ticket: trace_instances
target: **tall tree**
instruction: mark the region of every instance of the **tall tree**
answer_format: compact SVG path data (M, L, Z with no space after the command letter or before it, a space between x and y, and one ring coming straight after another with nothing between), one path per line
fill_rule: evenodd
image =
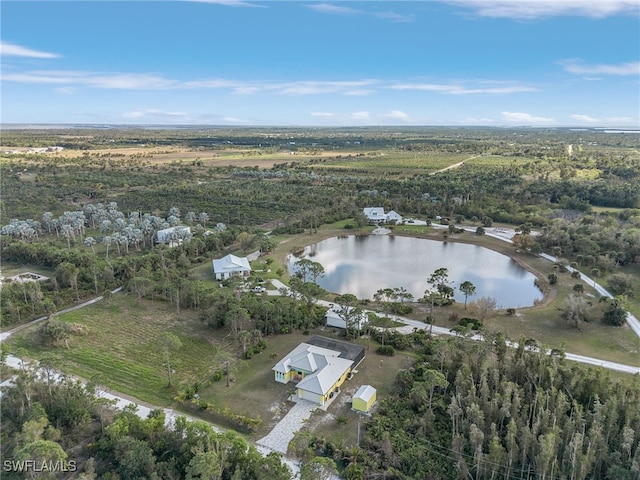
M159 343L163 353L164 361L165 365L167 369L168 383L168 387L172 388L172 371L173 367L172 360L172 353L182 347L182 343L180 339L174 334L170 332L164 332L159 339Z
M473 296L475 294L476 288L474 284L469 281L465 281L460 284L459 289L465 296L465 301L464 305L465 311L467 308L467 300L469 296Z
M356 327L359 337L361 320L363 315L363 310L359 305L357 297L354 294L346 294L336 296L334 300L336 305L333 309L336 313L345 323L345 336L349 339L354 326Z

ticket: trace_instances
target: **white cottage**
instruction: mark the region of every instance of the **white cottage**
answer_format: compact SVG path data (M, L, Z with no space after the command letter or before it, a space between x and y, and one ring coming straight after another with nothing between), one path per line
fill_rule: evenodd
M386 216L383 207L367 207L363 209L364 216L371 222L378 223L386 221Z
M386 214L383 207L367 207L362 210L364 215L368 220L370 222L378 224L379 223L392 223L401 224L403 220L402 216L396 212L392 210Z
M224 280L236 275L241 276L245 278L249 276L251 272L251 268L247 257L238 257L232 254L230 254L220 259L215 259L212 261L213 265L213 270L216 280Z

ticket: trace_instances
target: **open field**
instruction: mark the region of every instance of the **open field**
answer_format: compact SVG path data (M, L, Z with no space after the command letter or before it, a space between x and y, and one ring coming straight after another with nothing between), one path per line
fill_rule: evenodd
M33 337L37 327L30 328L12 337L9 343L14 351L23 349L30 358L38 359L46 354L53 355L63 370L86 379L91 379L97 376L105 386L156 405L167 406L171 404L179 386L201 380L219 365L219 353L227 347L226 338L217 338L195 319L193 312L184 311L178 316L174 309L163 303L141 300L134 296L120 293L89 307L60 315L55 318L62 322L76 324L78 333L70 336L68 351L64 346L46 347L39 345ZM159 340L163 332L173 332L181 341L183 346L171 354L176 366L172 389L167 388L167 373Z
M369 152L365 154L344 156L334 154L333 158L312 164L314 169L328 170L337 169L371 173L375 171L398 171L404 174L411 173L426 173L444 168L469 158L469 155L453 154L434 154L421 152L417 153L407 152L387 151L383 152Z
M30 272L49 277L53 276L55 273L53 269L47 268L40 266L23 264L19 264L8 262L4 262L1 268L2 276L7 277L23 273Z

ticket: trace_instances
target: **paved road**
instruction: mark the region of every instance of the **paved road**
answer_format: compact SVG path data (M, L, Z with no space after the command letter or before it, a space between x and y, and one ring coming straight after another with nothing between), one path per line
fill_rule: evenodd
M426 330L435 335L447 335L454 336L458 334L450 330L450 329L429 324L401 316L391 315L390 318L403 324L406 326L394 328L400 332L406 334L412 333L414 329ZM627 365L586 356L569 353L565 353L565 358L574 361L632 374L640 373L640 366ZM287 286L279 280L272 280L272 284L279 290L272 290L272 295L277 295L284 290L288 290ZM480 335L475 335L467 338L478 341L482 341L485 339ZM321 300L317 303L323 306L330 307L333 303ZM513 347L517 347L517 343L510 343L509 346ZM551 349L546 353L551 355Z

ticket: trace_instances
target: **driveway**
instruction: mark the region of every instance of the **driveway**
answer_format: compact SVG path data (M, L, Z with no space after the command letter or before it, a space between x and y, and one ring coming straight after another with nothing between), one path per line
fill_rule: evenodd
M289 411L276 425L268 435L258 440L256 444L265 448L269 451L281 452L284 456L287 452L289 444L294 437L295 433L300 430L310 417L313 412L320 407L319 405L309 401L301 399L296 399L296 403Z

